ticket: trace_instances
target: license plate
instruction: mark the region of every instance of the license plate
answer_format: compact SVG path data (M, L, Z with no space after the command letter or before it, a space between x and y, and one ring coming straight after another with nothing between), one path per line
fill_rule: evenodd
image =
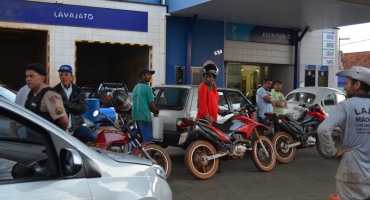
M186 140L189 133L190 132L184 132L182 133L181 133L178 145L183 145Z

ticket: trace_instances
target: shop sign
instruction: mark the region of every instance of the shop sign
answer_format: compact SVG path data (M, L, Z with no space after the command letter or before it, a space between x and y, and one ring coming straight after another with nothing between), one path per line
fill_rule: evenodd
M305 70L316 70L316 65L305 65Z
M233 23L227 22L226 25L226 40L231 40L242 41L253 42L270 43L279 44L294 45L294 32L292 29L288 29L269 27L259 26L244 24Z
M56 25L97 28L124 30L147 32L148 30L148 13L144 12L124 10L102 8L83 6L79 6L56 3L49 3L15 0L0 0L0 21L31 23Z
M324 30L323 33L323 65L335 66L335 54L336 44L335 46L336 39L336 35L335 31L330 31Z

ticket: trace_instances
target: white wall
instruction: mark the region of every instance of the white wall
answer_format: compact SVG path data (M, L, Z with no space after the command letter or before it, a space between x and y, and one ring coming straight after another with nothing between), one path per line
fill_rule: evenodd
M318 68L323 65L323 30L318 30L314 31L308 31L304 37L301 43L301 50L300 54L301 58L300 63L300 82L304 84L305 72L305 65L316 65L316 73L315 77L316 87L318 84ZM338 50L336 53L335 66L329 66L328 79L328 87L337 88L337 78L335 75L338 71L338 65L339 67L338 58ZM336 32L338 38L338 33L336 29L331 30Z
M73 68L75 64L74 58L75 56L75 40L88 40L112 42L132 43L139 44L148 44L153 46L153 69L157 71L153 77L153 85L157 85L162 84L165 76L165 71L162 67L165 60L165 24L163 18L167 7L158 5L150 5L138 3L132 3L101 0L62 0L64 4L87 6L116 9L148 12L148 32L124 31L93 28L62 26L37 24L22 23L6 22L0 21L0 27L9 28L31 29L44 30L50 31L50 86L53 86L60 82L58 76L57 69L63 64L70 64ZM38 2L53 2L49 0L38 0Z

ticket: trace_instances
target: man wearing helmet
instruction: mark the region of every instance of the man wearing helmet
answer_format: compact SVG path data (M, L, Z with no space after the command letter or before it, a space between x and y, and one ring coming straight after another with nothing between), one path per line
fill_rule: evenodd
M204 80L205 81L200 84L198 91L198 112L196 118L200 118L205 119L210 123L217 122L217 118L218 114L222 115L224 117L225 113L219 109L218 104L219 97L217 89L217 87L214 81L218 74L218 69L215 63L210 61L206 62L203 66L202 72Z
M153 142L152 129L152 123L151 112L153 113L154 117L158 117L159 112L156 108L154 102L154 98L153 93L151 87L147 84L151 81L152 75L156 72L144 68L139 71L140 82L134 87L132 94L132 109L131 114L132 118L137 124L140 132L142 136L143 142Z

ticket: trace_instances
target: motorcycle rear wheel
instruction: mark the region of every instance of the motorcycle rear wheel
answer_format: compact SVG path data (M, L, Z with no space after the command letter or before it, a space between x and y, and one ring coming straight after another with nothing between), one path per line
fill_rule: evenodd
M164 170L167 178L170 176L172 169L172 165L170 157L166 151L161 147L155 144L149 144L144 147L149 154L151 154L152 158L156 161L157 164L161 166ZM145 157L144 153L140 151L138 151L135 155L143 158Z
M261 171L266 172L270 171L275 167L276 163L276 154L273 146L271 141L265 136L260 136L261 141L263 145L268 153L269 157L266 155L260 143L259 144L259 140L255 139L253 142L252 151L252 159L255 166Z
M293 137L288 134L288 133L281 131L279 131L279 132L275 134L272 140L272 143L274 147L276 154L276 158L279 163L285 164L291 162L294 158L296 154L296 147L292 147L288 149L281 148L285 145L294 143Z
M204 140L196 140L189 145L186 151L185 158L185 162L186 166L190 173L192 175L196 178L202 180L208 179L214 176L217 171L219 164L219 160L218 158L210 160L206 160L203 156L211 156L217 154L217 152L213 145L208 142Z

